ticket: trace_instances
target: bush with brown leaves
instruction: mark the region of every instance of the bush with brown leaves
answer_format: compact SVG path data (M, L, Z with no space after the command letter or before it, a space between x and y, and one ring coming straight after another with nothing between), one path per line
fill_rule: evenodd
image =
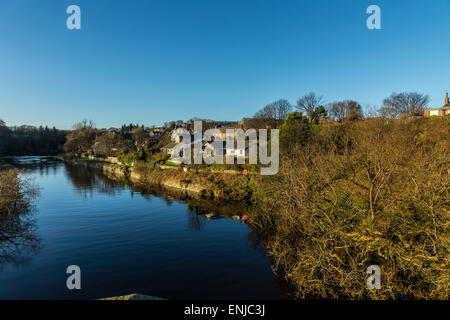
M251 216L254 225L271 231L267 234L268 251L275 259L274 269L291 283L295 289L294 296L299 298L366 299L448 299L450 290L449 239L448 229L449 221L449 144L450 117L435 119L411 119L395 120L375 119L363 121L325 124L307 145L282 158L279 175L263 180L259 190L259 200L265 202L265 209L258 211ZM381 290L371 290L366 287L366 267L376 264L381 268Z

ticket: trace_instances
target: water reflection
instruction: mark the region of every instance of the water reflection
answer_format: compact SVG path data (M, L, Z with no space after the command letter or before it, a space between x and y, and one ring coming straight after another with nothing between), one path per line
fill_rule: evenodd
M114 196L122 192L125 188L125 186L120 184L113 180L109 179L102 173L87 167L72 165L64 162L65 169L65 173L71 182L82 197L87 198L89 197L92 198L94 191L111 196Z
M154 196L164 200L165 204L169 207L176 201L187 204L187 227L192 231L196 232L204 229L206 223L211 220L224 219L229 219L238 220L243 214L247 214L252 209L241 203L238 205L231 203L220 203L199 199L187 192L164 189L156 186L140 185L130 185L125 182L119 182L108 177L100 171L83 166L77 166L66 163L63 163L66 169L65 173L82 197L92 196L94 191L113 196L129 188L131 197L139 195L149 203ZM250 229L247 235L247 242L249 247L254 250L264 253L264 238Z
M238 220L238 217L248 213L252 208L242 204L222 203L199 199L187 192L164 189L156 186L140 185L130 185L125 182L120 182L113 180L97 170L82 166L76 166L65 163L66 173L72 183L83 197L92 196L94 190L98 192L112 196L128 188L132 197L138 194L147 201L150 202L153 196L164 200L165 204L169 207L176 201L187 204L187 226L190 231L197 232L203 230L207 222L211 220L224 219L231 219ZM264 241L263 236L249 229L247 236L247 245L253 250L258 251L265 255Z
M113 196L118 194L129 188L131 197L134 197L136 193L146 200L150 202L153 196L162 199L169 208L175 201L188 204L187 217L188 228L193 231L200 231L208 220L227 218L235 220L247 212L247 206L240 204L238 211L236 204L212 202L208 200L199 199L187 192L183 191L164 189L158 186L138 185L130 185L125 182L121 182L111 179L103 173L97 170L88 167L64 163L65 169L65 173L79 194L85 198L92 197L95 192Z
M4 263L11 263L16 265L23 264L29 261L33 255L39 253L41 246L41 238L37 233L36 222L32 212L29 212L16 215L0 217L0 270Z
M187 213L188 228L192 231L198 231L202 230L206 222L206 219L204 215L201 215L197 213L190 210L188 210Z

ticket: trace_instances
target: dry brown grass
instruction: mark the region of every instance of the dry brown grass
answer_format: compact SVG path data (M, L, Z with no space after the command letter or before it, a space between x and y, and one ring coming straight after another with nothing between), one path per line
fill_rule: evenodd
M373 299L405 298L422 299L448 299L450 290L449 239L449 142L450 118L436 119L372 120L325 125L306 146L283 158L280 174L262 182L259 189L259 200L265 203L265 208L252 215L253 224L268 233L268 251L275 259L274 269L285 277L296 289L294 293L296 298ZM366 289L366 268L373 264L380 265L382 272L382 287L379 291Z

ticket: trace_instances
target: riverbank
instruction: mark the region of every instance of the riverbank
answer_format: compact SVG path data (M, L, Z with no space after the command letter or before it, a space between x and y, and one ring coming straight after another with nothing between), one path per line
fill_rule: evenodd
M252 186L254 182L252 178L247 176L222 172L185 171L180 168L169 168L165 169L140 166L131 167L115 163L111 163L103 161L80 159L60 159L73 165L81 166L99 171L106 175L110 179L118 181L124 181L139 187L158 187L186 192L200 199L243 202L250 202L252 195Z

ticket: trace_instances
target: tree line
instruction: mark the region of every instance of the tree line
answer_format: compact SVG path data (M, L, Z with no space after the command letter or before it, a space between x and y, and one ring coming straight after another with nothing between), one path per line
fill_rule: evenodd
M106 130L96 129L93 122L85 120L75 125L73 131L62 131L55 128L26 126L14 127L7 127L4 121L0 120L0 155L51 155L61 153L62 151L74 154L80 154L87 151L96 143L105 150L96 150L100 153L109 154L111 150L125 146L138 149L148 147L146 130L144 125L135 124L123 125L120 129L112 130ZM303 117L312 123L317 123L322 120L343 121L377 117L392 118L397 118L401 116L415 116L422 115L429 102L429 96L415 92L394 94L383 100L383 106L377 110L364 110L361 104L353 100L345 100L325 103L323 96L311 92L300 97L294 106L287 100L281 99L267 105L255 113L253 117L243 120L243 128L279 128L291 114L290 123ZM220 126L238 126L237 122L229 121L222 121L202 120L204 124L204 129ZM182 125L189 127L198 118L192 118L185 123L181 120L165 123L164 127L170 130ZM166 136L153 145L155 152L162 144L170 142L170 137ZM297 113L292 114L295 108Z
M67 156L72 156L79 157L86 153L104 157L113 156L117 156L128 153L139 153L137 158L145 158L147 152L152 153L160 147L162 143L170 143L170 138L167 133L161 137L157 138L149 133L152 131L147 129L143 125L135 124L123 125L120 129L110 130L96 128L93 121L84 120L74 125L74 129L67 136L63 149Z
M51 128L41 126L39 127L30 126L8 127L4 121L0 119L0 156L13 155L54 155L62 152L62 148L65 142L67 133L66 131L59 130L54 127L50 129Z
M378 117L387 118L397 118L403 116L422 116L430 100L429 96L421 93L413 92L394 93L390 96L384 99L381 107L377 109L369 108L365 108L357 101L350 99L325 103L323 96L312 92L301 96L294 106L287 100L281 99L267 105L254 114L253 118L246 119L245 127L249 128L278 127L285 121L290 113L295 109L300 112L309 119L319 120L326 119L333 121L358 120L366 118L374 118Z

